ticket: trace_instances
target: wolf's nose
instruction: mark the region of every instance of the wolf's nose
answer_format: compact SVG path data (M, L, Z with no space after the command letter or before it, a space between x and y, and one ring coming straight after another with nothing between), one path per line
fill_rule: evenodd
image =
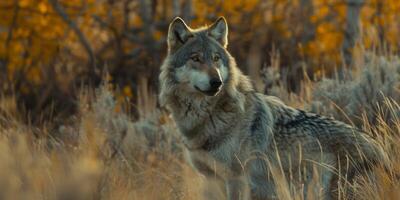
M211 81L209 82L210 86L210 87L215 89L219 88L222 84L221 80L218 78L213 78L209 80Z

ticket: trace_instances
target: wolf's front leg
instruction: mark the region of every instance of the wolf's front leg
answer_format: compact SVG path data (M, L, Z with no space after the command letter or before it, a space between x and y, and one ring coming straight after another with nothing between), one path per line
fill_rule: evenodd
M224 182L222 179L210 177L206 177L202 188L203 198L205 200L217 200L224 199L225 197L225 191Z
M249 193L248 192L248 188L245 181L243 177L236 177L234 178L230 178L227 180L225 182L227 194L227 199L230 200L248 200Z
M250 190L250 195L252 200L278 199L276 195L275 186L274 182L270 173L266 163L262 160L260 159L256 159L251 161L250 161L248 170L248 179Z
M253 176L249 177L250 191L250 195L252 200L264 200L269 199L267 200L274 199L278 199L276 195L274 182L272 180L268 180L268 177L264 176L260 175L262 176Z

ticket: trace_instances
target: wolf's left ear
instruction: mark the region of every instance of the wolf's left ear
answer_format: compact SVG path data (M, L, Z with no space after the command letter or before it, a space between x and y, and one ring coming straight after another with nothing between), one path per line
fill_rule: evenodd
M222 46L226 48L228 43L228 27L226 19L223 17L221 17L217 19L208 29L209 35L218 41Z
M176 50L184 44L191 36L192 38L192 34L189 27L188 27L184 21L184 20L179 17L177 17L170 23L169 28L167 39L168 47L170 51L172 51Z

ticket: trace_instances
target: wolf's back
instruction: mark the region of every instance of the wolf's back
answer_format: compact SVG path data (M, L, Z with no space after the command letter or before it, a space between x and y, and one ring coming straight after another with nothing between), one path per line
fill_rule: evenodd
M377 141L363 131L342 122L336 120L332 118L326 117L296 109L290 107L285 105L279 100L275 98L266 96L265 100L271 109L275 118L274 121L274 136L277 140L285 143L284 146L295 146L294 144L299 142L302 144L306 151L322 151L335 154L338 158L344 162L347 158L355 165L374 165L377 163L386 163L387 155Z

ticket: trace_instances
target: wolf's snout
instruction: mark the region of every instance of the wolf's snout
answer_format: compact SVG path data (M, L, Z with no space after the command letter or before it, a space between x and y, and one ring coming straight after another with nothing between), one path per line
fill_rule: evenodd
M217 89L222 85L222 81L218 78L211 78L209 82L211 88L213 89Z

